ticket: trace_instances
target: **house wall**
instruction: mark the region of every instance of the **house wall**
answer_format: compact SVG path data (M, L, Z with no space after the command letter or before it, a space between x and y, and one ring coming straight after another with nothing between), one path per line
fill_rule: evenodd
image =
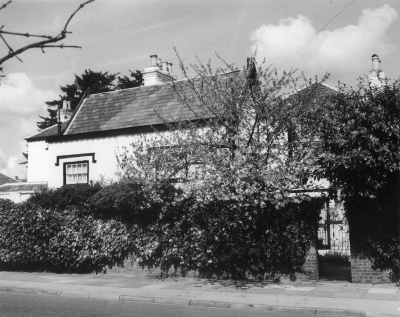
M36 141L28 143L29 158L28 171L28 182L47 181L49 188L56 188L64 185L64 163L83 161L88 161L89 165L89 181L95 182L102 179L106 181L117 180L118 176L115 174L119 171L117 160L118 153L123 153L125 147L129 148L130 144L140 137L136 134L117 136L86 139L47 143L46 141ZM150 138L155 137L155 133L150 133L146 135ZM62 158L66 156L82 155L87 154L89 155ZM161 133L164 137L167 132L158 132ZM58 163L56 167L57 160L59 156Z
M28 147L29 159L27 175L27 182L48 181L48 161L49 153L45 148L47 143L44 141L36 141L34 142L28 142Z
M102 177L106 180L117 180L116 174L118 170L116 156L118 151L123 152L122 147L127 146L134 141L135 136L123 136L121 137L112 137L92 139L77 140L64 142L49 143L46 151L46 142L41 141L29 143L29 153L28 182L43 181L47 181L50 188L55 187L61 187L64 183L64 163L80 161L88 161L89 171L88 180L94 182L99 181ZM88 154L90 155L62 158L62 156L82 155L83 154ZM58 166L56 166L57 160L61 156L58 161Z
M0 199L8 199L14 202L15 203L20 203L26 200L31 196L32 192L8 192L10 193L4 192L6 193L0 193Z

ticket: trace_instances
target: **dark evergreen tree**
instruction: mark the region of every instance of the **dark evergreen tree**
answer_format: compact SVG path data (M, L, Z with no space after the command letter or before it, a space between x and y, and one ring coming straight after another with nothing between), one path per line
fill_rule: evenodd
M326 113L325 118L326 122L320 123L324 131L325 151L321 159L332 188L340 191L349 225L351 246L353 254L359 254L369 257L376 269L392 269L392 277L394 281L400 281L400 199L399 195L400 185L400 80L396 80L380 87L368 86L362 80L355 89L342 86L338 95Z

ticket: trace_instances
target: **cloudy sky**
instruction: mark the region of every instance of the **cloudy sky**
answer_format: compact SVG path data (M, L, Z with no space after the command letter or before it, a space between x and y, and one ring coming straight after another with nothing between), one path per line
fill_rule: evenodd
M26 151L25 138L37 131L36 124L40 115L46 115L45 101L56 99L60 93L59 86L73 83L73 74L81 74L86 69L105 71L127 75L129 70L140 70L151 65L149 55L158 54L162 59L174 63L173 72L179 77L178 61L173 49L174 45L185 63L195 63L197 57L205 63L211 58L217 65L215 51L227 61L241 68L245 65L246 57L251 56L257 47L257 58L282 70L297 69L305 73L306 77L322 76L328 71L331 75L327 82L335 86L339 80L354 86L357 77L366 75L370 69L372 54L378 54L382 61L381 65L388 78L398 78L400 74L399 43L398 32L400 28L400 0L359 0L96 0L77 14L70 23L69 30L73 32L64 40L65 45L80 45L83 49L47 49L45 54L38 50L27 51L21 55L23 63L15 59L6 61L0 85L0 172L12 177L26 175L26 170L17 163L23 161L22 151ZM83 1L69 0L14 0L7 8L0 11L0 24L8 31L55 35L62 28L69 16ZM7 41L16 49L29 43L30 39L7 37ZM0 42L0 58L8 53L7 47ZM0 0L0 5L8 1Z

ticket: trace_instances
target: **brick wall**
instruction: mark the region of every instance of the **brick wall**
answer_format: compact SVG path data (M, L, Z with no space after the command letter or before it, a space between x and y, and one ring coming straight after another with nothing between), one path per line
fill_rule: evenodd
M288 272L282 271L278 272L279 279L282 281L318 281L318 257L316 247L312 246L307 253L305 261L303 265L303 273L296 273L295 276L291 276Z
M303 268L305 272L301 278L303 280L318 280L318 259L317 252L316 248L312 246L308 252L306 258L306 260L303 266Z
M105 273L108 274L117 274L137 276L159 275L161 273L160 269L153 270L143 269L139 266L136 260L133 255L129 255L125 260L122 266L118 266L110 267L106 268ZM311 247L307 254L305 262L303 266L305 273L296 273L294 277L297 280L310 281L318 279L318 262L317 251L315 247ZM284 270L278 270L275 276L282 280L293 280L293 276L290 276L290 274ZM194 277L198 277L198 272L192 271L188 272L188 276ZM210 277L214 275L211 273Z
M105 273L108 274L118 274L136 276L144 276L157 274L161 273L159 269L155 270L142 269L138 264L136 258L131 254L126 258L124 262L121 266L107 267Z
M372 262L368 258L360 256L351 256L351 267L352 283L371 283L375 284L386 283L390 283L390 271L384 271L376 270L372 269Z

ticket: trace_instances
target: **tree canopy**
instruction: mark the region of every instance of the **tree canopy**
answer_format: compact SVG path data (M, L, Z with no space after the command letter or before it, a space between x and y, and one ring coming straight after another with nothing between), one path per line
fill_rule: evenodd
M339 192L344 204L346 214L350 227L350 236L351 246L355 254L359 253L368 255L377 269L393 269L394 273L398 275L400 267L399 228L400 210L400 195L400 80L389 82L379 88L371 87L361 80L355 89L342 86L336 99L328 108L325 115L324 128L325 151L321 161L334 193Z
M300 270L309 249L315 238L320 211L324 202L324 197L311 197L305 192L319 188L318 183L310 180L318 177L320 171L317 162L322 147L318 139L321 103L317 102L313 85L298 96L285 97L285 92L298 89L301 82L310 83L291 72L279 76L274 70L251 64L247 70L239 70L227 64L213 72L210 65L201 65L195 68L197 76L171 84L182 106L192 112L191 118L173 118L158 112L168 129L166 133L145 134L123 151L119 157L122 181L140 185L154 196L169 183L180 193L171 193L176 208L162 208L149 226L145 228L138 246L142 263L149 266L174 264L186 268L194 268L205 271L215 271L237 277L247 273L258 276L281 269L293 272ZM288 139L289 129L295 137Z

